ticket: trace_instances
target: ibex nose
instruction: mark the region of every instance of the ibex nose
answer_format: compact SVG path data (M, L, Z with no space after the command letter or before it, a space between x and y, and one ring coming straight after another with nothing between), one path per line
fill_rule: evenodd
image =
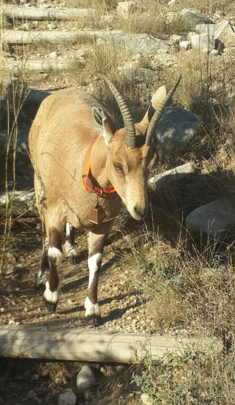
M136 207L132 207L134 208L135 218L139 220L143 219L146 215L147 211L147 207L143 207L135 206Z

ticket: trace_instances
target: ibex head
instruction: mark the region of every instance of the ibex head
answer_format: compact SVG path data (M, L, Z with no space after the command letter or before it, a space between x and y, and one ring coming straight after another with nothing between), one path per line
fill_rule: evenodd
M147 209L147 178L149 172L157 162L158 158L157 145L154 144L153 139L154 132L166 105L176 89L180 81L181 76L167 95L165 86L160 87L153 96L151 103L144 117L140 123L134 124L132 117L126 103L118 91L110 81L106 77L105 79L115 97L120 109L124 123L124 128L117 130L113 121L109 115L101 108L93 107L92 114L96 124L100 127L108 152L106 164L108 179L122 199L131 215L137 220L141 220L145 216Z

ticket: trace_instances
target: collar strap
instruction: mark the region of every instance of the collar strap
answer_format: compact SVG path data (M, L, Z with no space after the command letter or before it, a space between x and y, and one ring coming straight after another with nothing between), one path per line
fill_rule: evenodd
M110 194L116 192L112 185L105 189L100 188L93 185L93 181L94 179L91 173L91 157L93 149L97 141L100 137L98 137L94 142L91 147L88 156L86 163L85 170L84 174L82 176L84 185L87 190L96 194L101 197L107 197L107 194Z

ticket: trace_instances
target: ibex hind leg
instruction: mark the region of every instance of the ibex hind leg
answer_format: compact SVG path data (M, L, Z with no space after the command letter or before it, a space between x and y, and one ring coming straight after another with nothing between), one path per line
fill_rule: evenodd
M68 223L66 223L66 240L64 245L64 249L66 258L68 258L70 263L72 264L76 264L77 253L76 248L74 234L74 228Z
M49 276L49 270L48 249L49 245L48 240L46 236L45 226L42 222L42 242L43 248L42 246L42 251L41 268L38 273L37 284L37 291L41 294L43 294L45 290L46 286L45 285Z
M46 287L43 295L44 297L46 307L49 312L55 312L56 310L59 298L59 282L58 271L62 261L62 248L63 226L60 230L60 226L54 227L50 226L47 233L49 234L49 244L48 253L49 269L50 267L48 278L45 285Z

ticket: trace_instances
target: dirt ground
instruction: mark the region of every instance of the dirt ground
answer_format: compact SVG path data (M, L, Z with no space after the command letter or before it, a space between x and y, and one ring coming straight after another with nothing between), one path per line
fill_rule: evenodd
M68 328L80 327L82 332L86 327L84 320L84 303L88 281L87 258L87 242L85 233L80 233L76 239L78 256L74 266L64 259L60 272L61 295L56 314L50 315L44 306L43 297L37 292L36 287L37 274L40 267L41 251L41 227L38 216L30 218L22 218L14 222L12 232L15 242L14 254L8 254L9 262L13 263L14 272L7 275L0 282L0 325L14 327L18 325L30 325L53 328ZM102 313L103 325L97 329L101 331L117 331L153 333L154 325L143 298L136 289L132 282L133 274L123 268L122 260L128 250L128 244L123 249L123 236L121 232L116 232L114 228L105 250L99 285L99 301ZM76 376L83 364L68 362L42 362L37 360L17 359L1 359L0 384L0 402L7 405L25 403L30 404L35 402L52 404L56 403L59 394L71 388L77 395L76 382ZM132 369L126 366L120 374L117 365L93 364L92 368L97 377L97 384L85 395L78 395L77 404L138 404L140 400L140 393L131 381ZM28 397L30 390L36 391L37 395L36 400ZM145 318L146 322L141 321Z

